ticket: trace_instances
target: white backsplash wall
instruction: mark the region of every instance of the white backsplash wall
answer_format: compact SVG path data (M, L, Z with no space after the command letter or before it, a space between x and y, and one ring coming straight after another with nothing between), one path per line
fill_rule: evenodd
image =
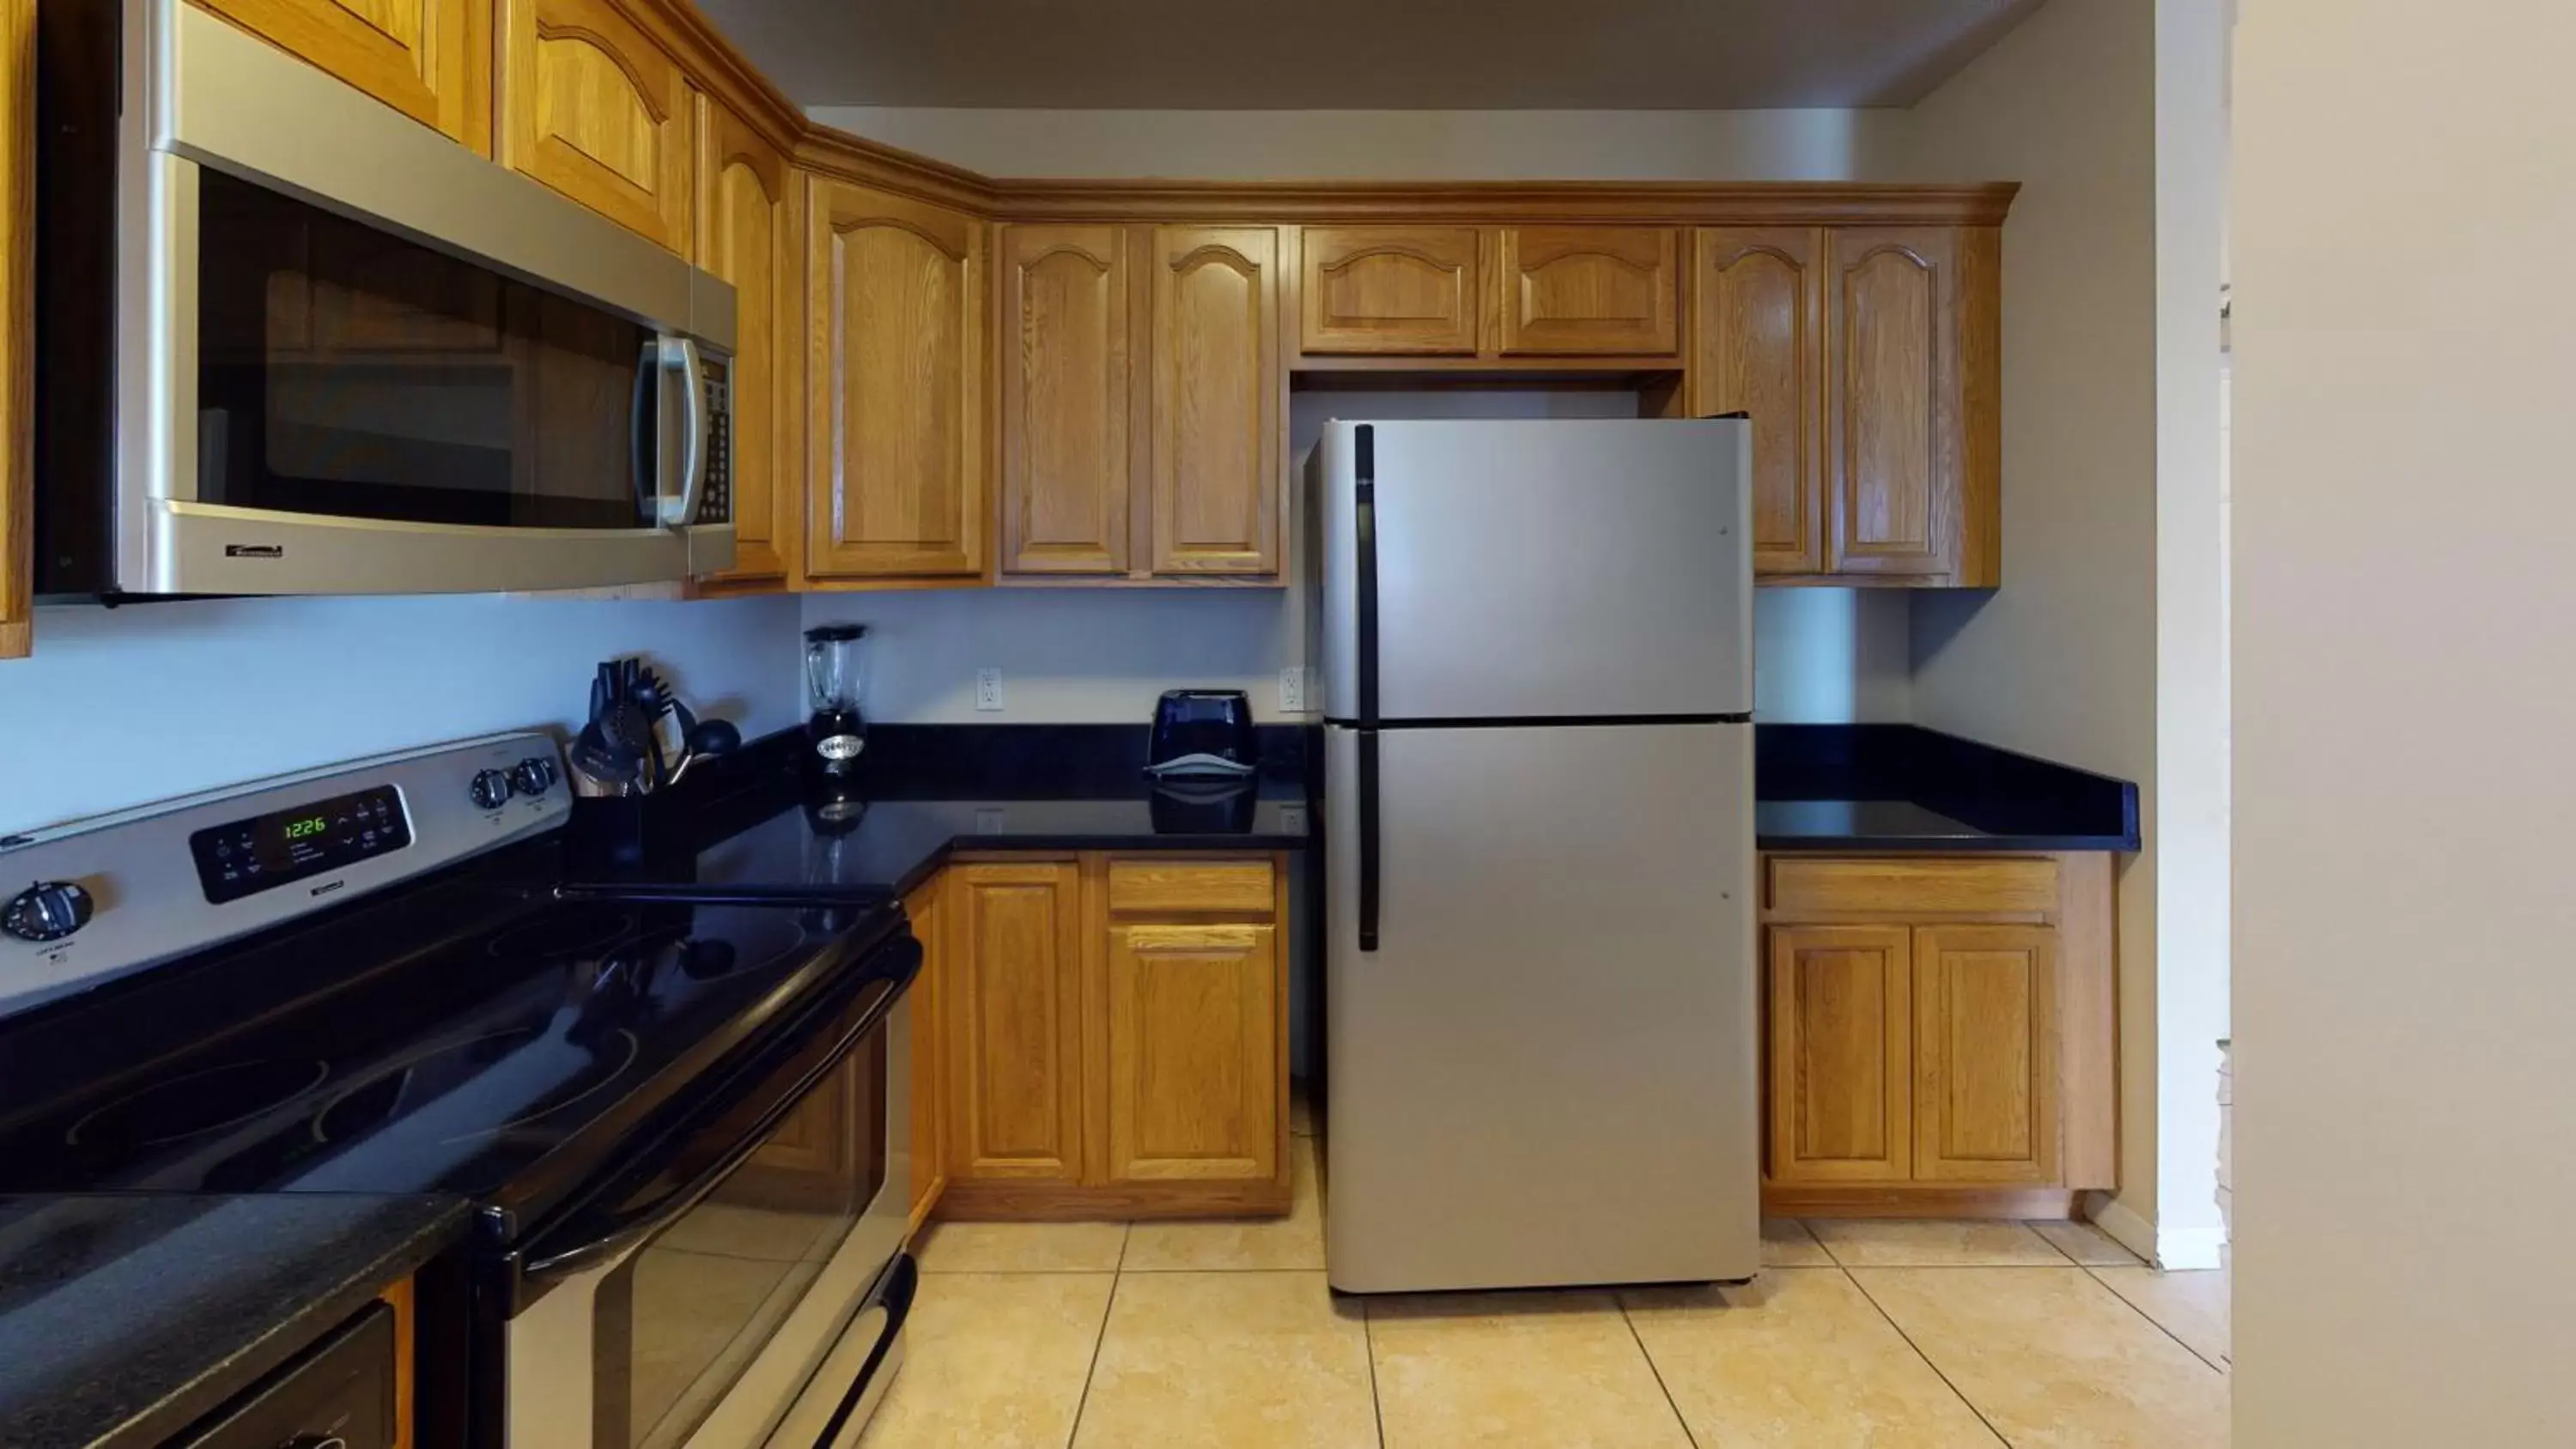
M34 655L0 665L0 830L22 829L345 759L521 727L576 728L587 710L587 684L597 661L627 653L645 656L699 712L732 720L750 737L799 722L805 710L795 680L798 604L788 597L686 603L453 596L445 597L232 600L50 608L38 612Z
M862 621L872 628L868 716L884 723L1143 723L1161 691L1180 687L1243 688L1261 721L1312 718L1280 709L1279 671L1313 663L1303 563L1311 557L1302 507L1291 531L1299 578L1284 589L969 589L809 595L804 623ZM1909 604L1902 590L1768 589L1756 593L1757 714L1784 722L1904 721L1910 718ZM1636 395L1619 390L1461 389L1416 392L1299 390L1291 397L1291 456L1302 460L1330 419L1634 417ZM988 667L1003 671L1003 710L975 710L975 672Z

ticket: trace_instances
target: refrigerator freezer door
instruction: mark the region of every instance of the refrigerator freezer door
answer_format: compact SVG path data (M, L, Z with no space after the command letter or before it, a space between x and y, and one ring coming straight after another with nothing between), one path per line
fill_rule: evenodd
M1386 719L1524 718L1743 714L1752 710L1749 425L1737 419L1335 422L1325 428L1312 465L1321 513L1326 714L1333 719L1356 719L1361 615L1358 510L1359 429L1369 429L1374 495L1380 713Z
M1357 730L1327 727L1328 1270L1334 1287L1362 1292L1749 1278L1759 1267L1758 1126L1750 724L1411 729L1382 731L1379 869L1383 885L1377 950L1358 949Z

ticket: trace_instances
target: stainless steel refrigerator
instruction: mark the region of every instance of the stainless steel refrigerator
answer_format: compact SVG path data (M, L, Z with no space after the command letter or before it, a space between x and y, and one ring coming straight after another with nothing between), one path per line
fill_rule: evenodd
M1352 1292L1741 1279L1756 1273L1759 1237L1750 618L1749 426L1738 420L1339 422L1328 424L1309 465L1319 521L1326 755L1326 1228L1329 1281Z

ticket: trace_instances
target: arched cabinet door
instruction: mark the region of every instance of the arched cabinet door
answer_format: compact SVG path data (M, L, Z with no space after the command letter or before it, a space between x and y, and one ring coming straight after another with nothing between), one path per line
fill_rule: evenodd
M997 358L1000 400L1002 572L1030 576L1122 576L1130 568L1130 287L1125 233L1113 225L1012 225L999 231Z
M481 154L491 151L491 6L474 0L194 0L198 4Z
M689 86L678 62L608 0L505 0L500 149L504 162L675 252L686 253L690 239L691 117Z
M1498 239L1497 349L1504 356L1675 356L1680 348L1678 232L1673 228L1570 225L1502 227Z
M806 522L806 570L813 579L953 579L987 571L982 335L985 228L973 217L870 188L815 178L808 202L809 513Z
M1906 577L1947 574L1957 551L1961 484L1957 280L1953 231L1945 227L1837 228L1833 233L1829 304L1832 380L1832 572Z
M1701 228L1696 234L1691 413L1696 417L1745 412L1753 425L1753 559L1757 574L1812 575L1823 569L1826 499L1824 442L1825 318L1824 232L1816 227Z
M1153 239L1152 380L1153 573L1168 577L1274 577L1280 572L1286 524L1282 463L1285 391L1281 344L1276 228L1158 226Z
M802 288L801 248L789 214L796 177L779 149L725 105L702 95L695 98L700 111L695 263L736 288L736 344L732 377L733 433L732 514L737 542L735 567L714 577L722 583L749 584L784 579L800 500L801 454L798 435Z
M1300 245L1300 351L1314 355L1369 355L1472 356L1477 351L1478 235L1473 227L1358 226L1304 228Z

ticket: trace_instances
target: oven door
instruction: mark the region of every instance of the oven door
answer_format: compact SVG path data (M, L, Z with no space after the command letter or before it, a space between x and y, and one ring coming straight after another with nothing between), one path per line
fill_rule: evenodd
M155 593L348 593L498 591L674 581L732 563L727 366L735 335L731 287L538 182L482 157L180 0L124 0L128 23L156 42L136 48L141 106L118 153L120 231L117 274L115 572L119 589Z
M559 1223L540 1230L520 1252L517 1311L506 1321L505 1441L514 1449L748 1449L768 1442L792 1407L825 1397L863 1407L891 1373L911 1281L909 1260L899 1257L907 1225L908 988L922 954L908 933L882 945L846 984L589 1191Z

